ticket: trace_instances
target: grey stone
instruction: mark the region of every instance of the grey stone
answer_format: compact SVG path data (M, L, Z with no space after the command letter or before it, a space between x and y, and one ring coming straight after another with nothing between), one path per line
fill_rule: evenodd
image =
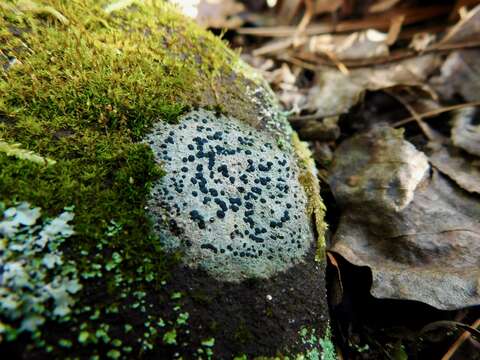
M329 182L336 199L343 206L354 203L364 207L372 205L380 210L400 212L413 200L414 191L428 173L429 167L428 160L425 154L415 149L413 145L403 139L403 131L385 127L380 127L367 133L357 135L346 141L337 148L333 165L330 171Z

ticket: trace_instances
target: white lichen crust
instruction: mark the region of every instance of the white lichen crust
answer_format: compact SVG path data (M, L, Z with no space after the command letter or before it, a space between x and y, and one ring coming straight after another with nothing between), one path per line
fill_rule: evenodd
M299 171L295 154L286 148L280 149L270 132L258 130L234 118L222 116L205 110L197 110L184 115L177 124L158 123L145 141L150 145L158 162L163 166L166 174L153 188L149 204L149 210L155 222L155 228L167 250L183 252L183 262L193 269L203 269L218 280L236 282L249 278L268 278L299 263L316 241L307 212L307 196L298 178Z

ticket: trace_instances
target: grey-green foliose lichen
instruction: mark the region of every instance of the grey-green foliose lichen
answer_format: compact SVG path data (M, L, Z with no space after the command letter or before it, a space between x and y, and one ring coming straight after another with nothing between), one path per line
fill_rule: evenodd
M61 213L57 218L40 220L40 209L31 207L29 203L22 203L16 206L5 209L4 203L0 202L0 260L0 344L3 338L10 341L16 339L21 333L29 332L38 338L40 326L48 320L54 320L64 322L69 320L75 300L74 296L81 288L75 263L71 261L66 261L60 248L61 244L74 233L72 227L69 223L73 218L73 214L68 211Z

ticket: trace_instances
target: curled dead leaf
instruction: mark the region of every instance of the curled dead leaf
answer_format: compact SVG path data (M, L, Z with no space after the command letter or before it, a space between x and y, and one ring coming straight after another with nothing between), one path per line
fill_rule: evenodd
M476 156L480 156L480 111L474 107L468 107L463 109L458 110L455 115L453 121L452 136L452 140L455 145Z
M478 281L480 274L480 201L457 187L436 171L426 171L423 181L414 181L408 189L413 192L413 197L400 208L392 206L392 195L405 193L406 187L398 182L388 186L388 177L394 177L403 167L406 178L419 179L407 164L415 162L413 154L420 153L416 150L406 151L401 149L414 147L403 140L389 141L388 132L375 131L365 135L360 135L345 141L336 151L329 179L333 194L342 206L342 213L339 226L334 238L331 250L337 252L350 262L359 266L368 266L372 272L371 294L376 297L420 301L440 309L451 310L480 304L480 291ZM383 171L371 169L379 156L383 163L391 167ZM346 191L351 185L354 178L355 191ZM381 153L371 149L382 148Z
M441 75L431 78L430 82L434 89L446 100L455 100L456 96L460 95L467 101L472 102L480 100L480 64L477 60L480 56L480 50L472 49L453 52L449 55L441 67Z
M480 194L480 159L461 152L457 149L450 146L444 146L437 144L431 144L432 152L429 156L430 162L441 172L457 183L460 187L469 192Z
M361 99L365 91L369 90L372 91L402 85L419 87L429 92L430 89L425 85L424 81L440 64L440 60L438 56L431 54L405 60L397 63L367 68L362 68L351 70L349 75L345 75L334 69L326 67L321 71L317 71L316 84L308 92L305 104L301 105L301 109L303 109L310 113L315 113L317 117L322 117L338 115L346 112Z

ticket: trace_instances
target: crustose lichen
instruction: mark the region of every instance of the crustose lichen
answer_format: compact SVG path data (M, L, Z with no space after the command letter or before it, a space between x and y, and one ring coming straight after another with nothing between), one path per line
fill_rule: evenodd
M206 110L196 110L183 115L178 124L157 123L145 140L151 147L155 157L167 174L154 185L148 206L166 251L183 251L183 261L193 268L200 268L222 281L238 282L251 277L266 278L301 262L312 246L314 238L307 212L307 196L299 180L299 171L295 156L289 149L280 149L275 143L275 138L265 131L258 130L233 117L222 116Z

